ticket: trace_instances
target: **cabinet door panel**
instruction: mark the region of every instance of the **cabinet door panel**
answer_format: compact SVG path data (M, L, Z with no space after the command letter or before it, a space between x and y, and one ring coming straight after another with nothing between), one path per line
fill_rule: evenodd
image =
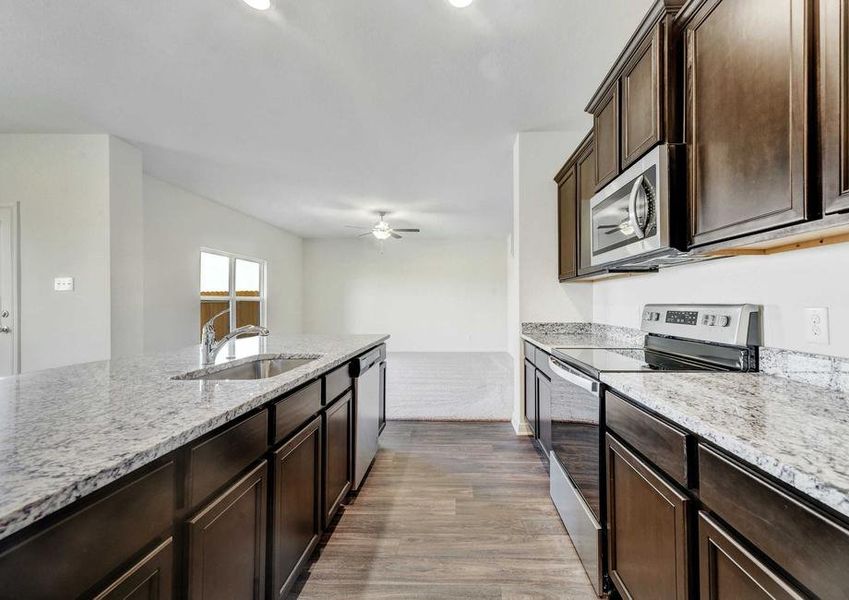
M577 275L577 174L573 167L558 186L559 260L559 277L561 281L573 278Z
M349 392L328 409L325 416L324 427L325 442L324 467L324 508L323 515L325 528L331 520L350 489L352 482L351 456L352 440L352 413L353 395Z
M688 128L690 183L691 234L695 245L728 239L802 221L807 217L806 198L808 51L811 8L809 0L710 0L700 7L686 29L687 43Z
M819 55L820 83L820 122L822 130L822 179L825 210L828 214L849 209L849 0L822 0L819 5L820 49Z
M643 47L638 50L634 58L625 69L622 78L622 169L626 168L662 139L659 82L661 32L663 25L659 24Z
M274 453L273 471L274 483L272 541L272 573L273 597L284 598L309 558L319 539L321 530L321 418L316 418L291 440Z
M386 371L387 365L386 361L380 363L380 373L379 396L379 423L380 427L379 431L381 434L386 424L386 379L387 375Z
M173 539L169 538L119 577L101 593L96 596L94 600L170 600L173 596Z
M601 103L595 113L594 118L593 136L596 161L596 190L600 189L619 174L620 161L619 132L619 96L618 85L614 84L605 100Z
M536 373L538 434L540 444L546 456L549 457L552 449L552 431L551 400L552 392L550 380L538 370Z
M188 597L193 600L226 600L234 598L255 599L264 599L265 551L266 545L267 461L262 461L240 480L213 500L194 517L188 521Z
M536 371L534 365L526 360L524 364L525 373L524 376L524 393L525 417L534 437L537 435L537 425L536 421L537 417L536 406Z
M777 574L765 565L744 548L722 527L704 512L699 512L699 566L700 596L701 600L802 600L803 596Z
M595 193L595 154L591 137L586 148L578 158L576 164L578 184L577 217L578 247L578 274L584 274L594 271L591 264L592 252L592 240L589 234L591 230L591 215L590 202Z
M608 511L609 573L617 588L624 596L639 599L643 598L685 600L689 594L687 535L689 499L663 480L660 475L608 434L606 440Z

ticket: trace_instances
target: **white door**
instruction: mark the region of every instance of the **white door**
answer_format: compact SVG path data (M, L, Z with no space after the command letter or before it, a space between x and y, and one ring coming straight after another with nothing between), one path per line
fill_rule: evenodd
M17 320L17 270L16 211L14 207L8 206L0 206L0 376L6 376L18 373L17 340L18 336L16 324Z

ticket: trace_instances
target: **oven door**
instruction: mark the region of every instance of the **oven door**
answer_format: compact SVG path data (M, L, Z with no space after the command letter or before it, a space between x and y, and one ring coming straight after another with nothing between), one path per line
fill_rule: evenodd
M603 558L604 536L601 495L601 398L599 382L551 356L548 365L552 374L551 413L550 495L570 536L595 591L602 596L604 562Z
M591 242L591 265L596 266L607 265L660 250L669 243L666 231L667 214L668 148L664 145L656 147L609 184L590 201L589 238Z

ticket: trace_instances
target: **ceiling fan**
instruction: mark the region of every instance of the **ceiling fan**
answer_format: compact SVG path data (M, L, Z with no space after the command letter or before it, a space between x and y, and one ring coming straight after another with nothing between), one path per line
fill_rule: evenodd
M385 220L386 212L382 211L378 213L380 219L370 228L366 228L350 225L345 226L356 229L365 229L369 230L357 237L373 236L378 240L382 241L391 237L400 240L403 236L399 233L416 233L420 232L420 228L392 228Z

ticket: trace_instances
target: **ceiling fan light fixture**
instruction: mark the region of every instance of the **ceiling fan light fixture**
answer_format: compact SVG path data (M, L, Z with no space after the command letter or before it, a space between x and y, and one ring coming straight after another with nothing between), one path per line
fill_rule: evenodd
M474 0L448 0L450 5L456 8L465 8L471 5Z
M379 240L384 240L388 239L391 235L390 230L386 229L377 229L377 228L372 231L374 237Z

